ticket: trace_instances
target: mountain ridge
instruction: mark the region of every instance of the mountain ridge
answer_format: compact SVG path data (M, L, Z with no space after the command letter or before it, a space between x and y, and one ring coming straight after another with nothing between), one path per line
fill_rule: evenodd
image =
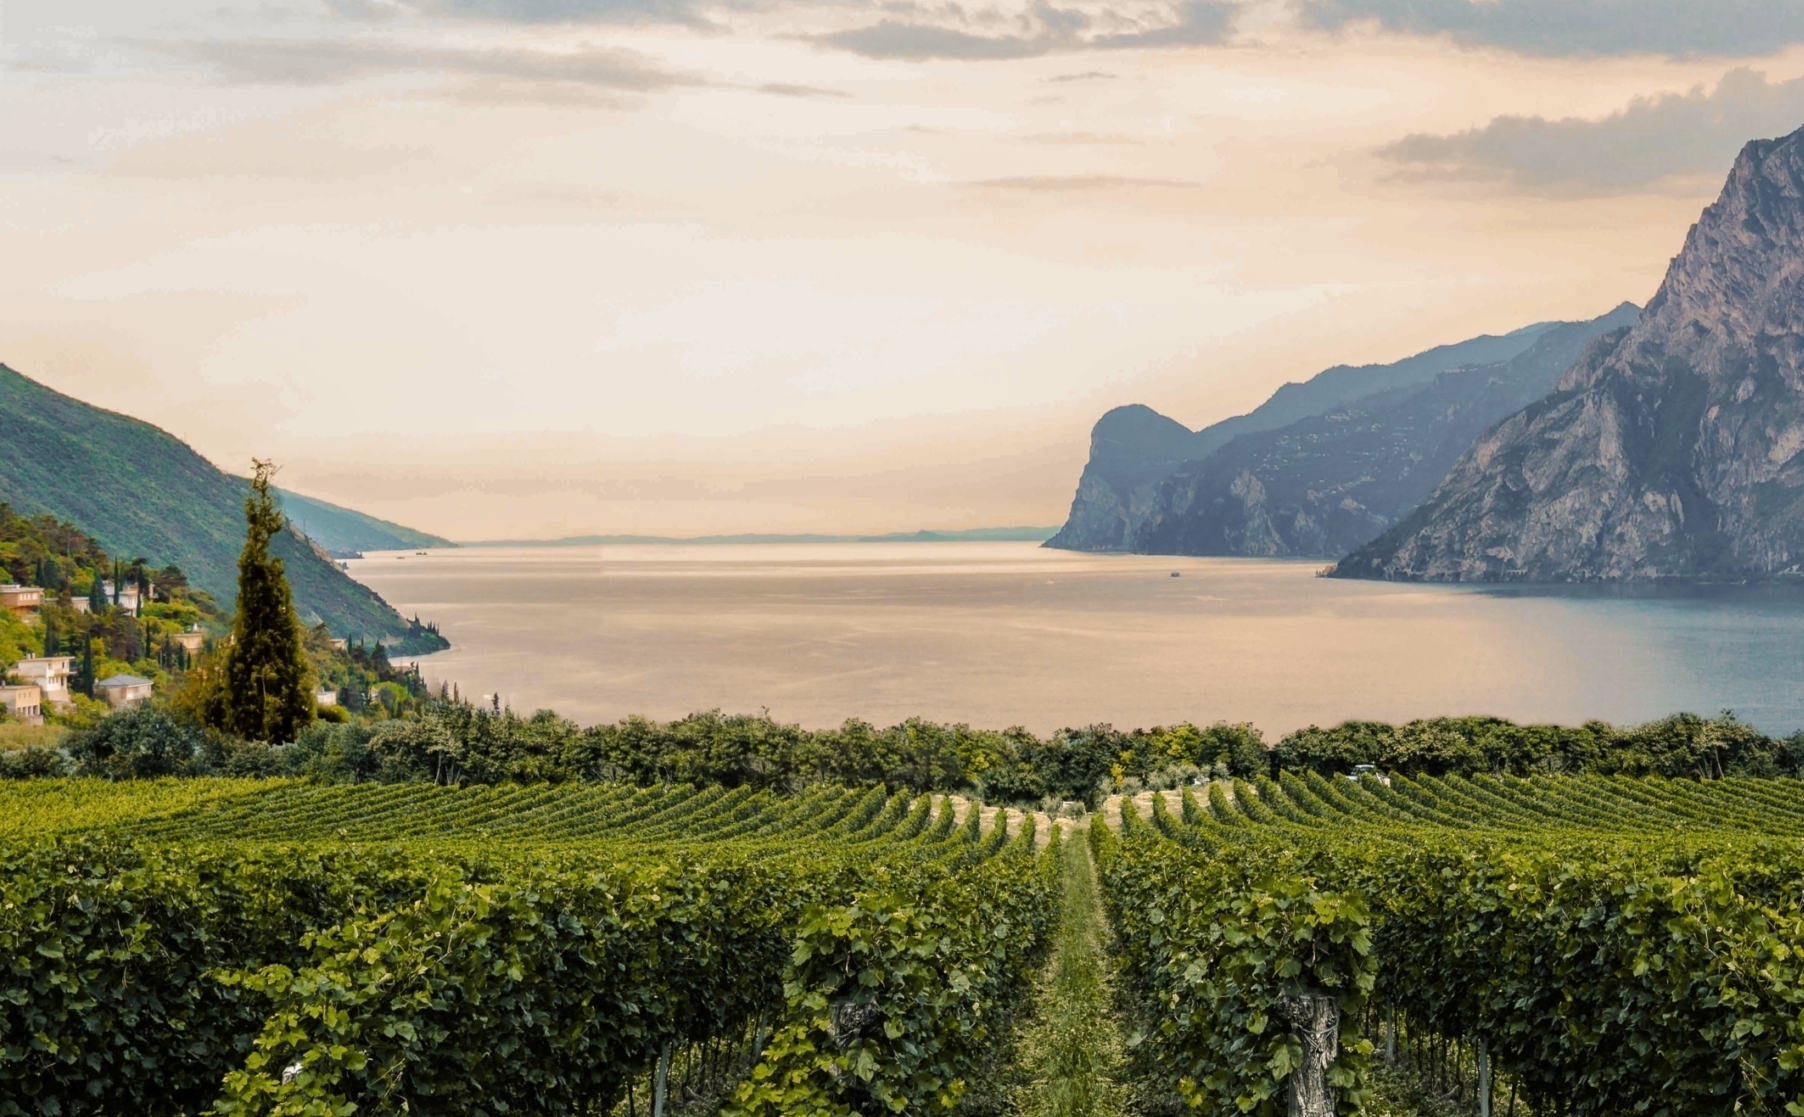
M1415 515L1338 564L1340 576L1435 581L1548 581L1742 580L1804 573L1804 129L1779 139L1754 141L1745 146L1717 199L1695 223L1638 325L1617 339L1594 347L1564 375L1549 395L1501 421L1479 438Z
M228 610L236 595L236 563L245 535L242 505L249 484L223 472L178 438L145 421L93 406L51 389L0 363L0 498L23 515L47 513L75 524L111 553L179 565L194 585L209 592ZM324 621L335 635L435 651L445 644L404 619L374 591L350 579L324 551L292 525L272 540L272 551L283 560L301 618L309 624Z
M1628 303L1589 323L1542 322L1508 333L1439 346L1386 366L1334 366L1304 384L1287 384L1253 412L1195 432L1141 404L1112 409L1093 428L1092 448L1067 522L1047 546L1066 549L1184 554L1335 557L1375 536L1427 495L1459 453L1489 421L1545 392L1592 335L1638 310ZM1489 369L1503 387L1470 376L1449 382L1461 369ZM1313 408L1317 410L1266 430L1262 424ZM1214 440L1233 423L1246 428L1223 441Z
M342 506L280 488L275 489L283 514L334 558L348 558L367 550L392 550L458 546L449 540Z

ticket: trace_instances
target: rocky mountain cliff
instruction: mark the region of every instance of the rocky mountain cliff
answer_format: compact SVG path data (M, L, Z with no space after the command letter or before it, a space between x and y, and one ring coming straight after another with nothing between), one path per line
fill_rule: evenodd
M1304 418L1325 413L1346 402L1378 392L1422 383L1453 367L1506 361L1526 351L1553 323L1538 323L1501 336L1488 335L1434 348L1389 365L1335 366L1304 382L1285 384L1256 410L1194 431L1144 405L1129 405L1108 411L1093 428L1091 456L1080 479L1067 524L1044 545L1055 548L1088 551L1134 550L1138 526L1152 512L1156 486L1185 462L1199 460L1241 435L1282 428Z
M1669 578L1748 578L1804 570L1804 270L1804 135L1804 130L1782 139L1750 143L1740 154L1719 201L1704 211L1638 326L1596 346L1560 380L1554 392L1498 424L1471 447L1427 503L1396 528L1339 564L1343 576L1440 580L1594 581Z
M1141 405L1121 408L1106 414L1093 431L1092 452L1067 524L1047 546L1154 553L1335 557L1373 538L1426 497L1474 437L1493 422L1543 394L1598 334L1634 323L1638 310L1627 305L1591 323L1541 323L1502 337L1489 336L1429 351L1393 365L1330 369L1305 384L1288 384L1256 411L1195 433Z

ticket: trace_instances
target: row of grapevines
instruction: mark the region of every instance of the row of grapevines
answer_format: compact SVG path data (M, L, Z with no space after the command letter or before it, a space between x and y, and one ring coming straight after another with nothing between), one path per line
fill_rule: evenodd
M1335 989L1349 1021L1367 991L1422 1032L1477 1042L1531 1104L1573 1114L1643 1113L1672 1116L1804 1110L1804 900L1804 852L1794 840L1762 836L1804 832L1797 785L1781 781L1698 785L1659 780L1436 779L1357 782L1288 776L1283 781L1211 787L1205 802L1184 794L1178 818L1157 799L1150 823L1128 808L1121 837L1097 836L1128 973L1157 1024L1153 1053L1182 1076L1193 1106L1272 1110L1293 1058L1282 1009L1304 987ZM1345 1108L1357 1102L1367 1042L1344 1035L1335 1075Z
M982 857L947 875L904 865L877 865L849 903L808 905L796 931L782 1015L763 1056L726 1111L732 1117L835 1117L879 1113L944 1114L952 1109L966 1089L966 1079L993 1039L1006 1005L1021 993L1043 948L1055 910L1057 829L1050 850L1036 854L1032 821L1010 841L1000 820ZM976 811L967 824L975 833Z
M1283 1081L1301 1062L1305 1051L1285 1021L1287 1011L1310 996L1333 996L1345 1015L1361 1008L1377 977L1372 948L1372 915L1361 892L1337 887L1305 870L1292 851L1254 843L1227 843L1212 852L1170 841L1128 807L1119 838L1104 826L1091 826L1093 849L1116 939L1123 982L1146 1006L1153 1025L1144 1042L1148 1054L1193 1109L1203 1112L1274 1114L1284 1109ZM1361 1102L1368 1043L1343 1032L1331 1080L1350 1107Z
M824 791L787 800L746 793L568 788L550 795L354 794L295 786L261 795L279 827L316 835L302 842L222 837L223 820L246 820L233 798L174 811L147 784L138 791L155 809L135 809L128 799L80 817L91 832L29 848L0 846L0 948L10 960L0 984L0 1114L349 1113L607 1112L621 1086L671 1046L746 1032L757 1015L778 1016L805 911L843 907L891 876L917 890L1014 862L1001 829L982 839L975 811L959 826L946 806L873 792ZM373 844L344 841L351 832L391 836Z

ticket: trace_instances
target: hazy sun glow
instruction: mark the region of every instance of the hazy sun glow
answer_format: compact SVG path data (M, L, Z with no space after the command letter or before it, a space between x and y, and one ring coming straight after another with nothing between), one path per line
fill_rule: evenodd
M1285 2L970 6L485 0L126 4L118 0L4 0L0 29L0 361L75 396L161 424L228 469L274 455L290 487L459 539L612 532L855 531L1059 522L1098 413L1121 402L1146 402L1195 427L1251 407L1281 382L1547 318L1579 319L1648 295L1743 140L1804 124L1804 35L1776 4L1732 4L1718 37L1695 47L1559 24L1558 3L1496 0L1478 22L1447 4Z

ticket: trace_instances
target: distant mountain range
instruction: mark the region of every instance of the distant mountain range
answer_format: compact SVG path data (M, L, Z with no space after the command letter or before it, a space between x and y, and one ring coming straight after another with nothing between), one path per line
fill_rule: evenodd
M1405 521L1338 564L1345 576L1438 580L1619 581L1674 578L1739 580L1804 573L1804 130L1783 138L1747 144L1733 167L1719 200L1703 212L1638 325L1600 341L1559 380L1552 393L1510 416L1470 446L1430 498Z
M872 535L787 534L761 534L755 533L690 537L672 537L641 535L596 535L567 537L549 540L501 540L463 543L464 547L537 547L654 544L709 545L730 544L863 543L1018 541L1025 542L1044 542L1058 529L1050 527L1005 527L939 531L925 530Z
M48 513L78 525L113 555L179 565L190 580L229 608L236 596L236 563L243 543L245 480L222 472L180 440L150 424L89 405L41 385L0 364L0 499L27 516ZM406 621L377 594L346 576L324 549L292 525L271 546L283 561L300 614L310 624L323 621L334 634L421 652L446 646L442 639Z
M1116 409L1104 415L1093 430L1092 449L1067 522L1046 546L1073 550L1208 555L1336 557L1374 538L1425 499L1460 455L1487 426L1544 394L1593 339L1636 322L1639 310L1628 303L1600 318L1581 323L1539 323L1502 336L1487 335L1424 352L1390 365L1336 366L1303 383L1285 385L1257 410L1195 432L1141 404Z
M277 489L284 514L295 526L334 557L345 558L368 551L455 547L449 540L320 500L285 490Z

